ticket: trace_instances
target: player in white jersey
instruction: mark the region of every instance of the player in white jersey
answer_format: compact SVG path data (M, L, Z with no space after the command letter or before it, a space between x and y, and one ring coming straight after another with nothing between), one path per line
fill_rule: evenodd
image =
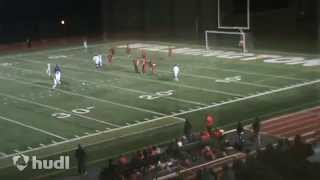
M50 78L51 76L51 64L49 63L48 62L47 67L46 73L47 73Z
M177 63L176 65L174 65L173 69L174 79L175 81L179 81L180 68L179 67Z
M83 42L83 46L86 51L88 49L87 40L84 40Z
M61 84L61 70L59 66L57 64L54 70L55 72L55 77L54 77L52 89L54 89L59 85Z
M102 55L97 55L93 57L93 62L94 60L97 69L101 68L102 66Z

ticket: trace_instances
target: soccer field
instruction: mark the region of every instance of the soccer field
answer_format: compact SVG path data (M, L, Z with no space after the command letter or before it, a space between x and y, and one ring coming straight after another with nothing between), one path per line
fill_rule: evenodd
M156 143L167 140L181 133L182 127L185 119L189 119L196 130L202 130L205 114L210 112L216 116L217 126L226 129L233 128L239 120L249 123L255 117L268 117L314 106L320 105L320 66L305 66L301 63L268 63L271 56L255 55L249 54L244 57L230 56L230 52L204 52L183 44L170 44L177 48L173 57L169 57L166 48L169 44L161 43L133 43L132 55L128 58L123 47L127 42L117 42L92 45L87 51L80 47L47 50L0 56L0 167L4 168L11 165L7 159L18 152L36 154L42 152L42 157L53 155L72 150L78 142L89 146L107 142L112 143L119 143L108 147L123 147L120 151L114 149L111 155L132 150L142 144L123 144L118 138L136 138L137 134L142 139ZM147 56L158 65L157 74L136 74L131 60L138 55L141 48L147 49ZM106 55L111 47L117 47L113 64L105 64L101 70L96 70L92 57L97 54ZM52 91L52 79L46 73L47 63L52 65L59 64L62 70L62 86ZM172 81L172 68L174 64L179 64L181 71L180 82ZM301 57L311 59L307 54ZM257 61L251 57L260 57ZM94 155L96 161L100 155Z

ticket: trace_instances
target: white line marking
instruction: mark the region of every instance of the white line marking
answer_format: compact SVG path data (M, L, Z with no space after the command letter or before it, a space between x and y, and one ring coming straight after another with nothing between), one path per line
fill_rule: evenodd
M38 144L42 147L45 147L45 145L41 143L42 144Z
M20 151L16 149L13 150L15 151L13 152L20 153Z
M312 81L310 81L310 82L293 85L289 87L282 88L269 91L268 91L261 93L240 98L233 100L220 103L204 107L187 111L175 114L176 115L170 115L158 118L157 118L158 120L164 118L173 117L191 113L203 110L221 106L233 103L251 99L255 98L272 94L289 90L297 88L315 84L320 83L320 79Z
M89 117L75 113L74 113L71 111L67 111L63 109L55 107L49 105L43 104L33 101L32 101L25 99L14 96L13 96L6 94L0 92L0 96L2 96L13 99L24 102L31 104L37 105L43 107L57 111L59 111L69 113L75 116L90 120L115 127L121 127L121 126L116 124L105 121L104 121Z
M30 150L34 149L30 146L26 147Z
M232 72L245 74L259 76L263 76L273 78L275 78L289 80L303 81L307 79L302 79L291 77L279 75L266 74L262 73L252 72L243 71L227 68L221 68L223 67L215 68L203 66L198 66L198 65L196 66L203 69L216 70L224 71L228 72Z
M59 139L66 140L68 139L64 137L58 135L42 129L31 126L17 121L1 116L0 115L0 119L10 122L14 124L15 124L31 129L35 131L39 132L55 137Z
M1 152L0 151L0 156L6 156L8 154Z
M110 87L118 89L125 91L126 91L139 94L148 94L152 92L147 92L139 90L126 88L113 85L110 84L106 85L105 86L104 82L100 83L94 81L80 80L74 79L69 77L65 77L65 79L69 79L76 82L84 82L89 84L93 84L100 85L103 87L105 87L110 88ZM176 101L186 103L198 105L206 106L206 104L194 101L188 100L172 97L162 97L162 98ZM34 70L23 68L14 67L10 67L10 68L19 70L23 71L27 71L30 73L34 74L38 74L43 75L43 73L37 72L34 71ZM95 108L94 107L90 107L88 109L90 110L91 108Z
M69 69L73 69L78 71L94 73L107 74L120 77L124 77L134 79L143 81L147 81L159 84L164 84L172 86L182 87L190 89L200 90L201 91L213 93L218 94L222 94L230 96L234 96L243 97L243 95L234 93L230 93L222 91L209 89L197 87L192 86L184 84L180 84L171 82L167 82L149 79L143 78L137 77L139 76L134 76L123 74L117 74L113 72L101 71L96 71L92 70L82 69L72 66L65 65L64 68ZM30 62L41 64L46 64L46 63L38 61L36 61L28 59L27 61Z
M111 104L116 106L123 107L128 109L132 109L137 111L150 113L159 115L163 116L166 114L155 112L156 111L149 110L142 108L135 107L119 103L114 102L109 100L96 98L94 97L81 94L73 92L60 89L55 89L55 91L70 95L72 95L82 97L86 99L88 99L100 102ZM2 77L0 77L0 79L10 81L16 82L20 84L23 84L31 86L38 87L51 90L51 88L46 86L32 83L27 83L27 82L15 79L11 79Z

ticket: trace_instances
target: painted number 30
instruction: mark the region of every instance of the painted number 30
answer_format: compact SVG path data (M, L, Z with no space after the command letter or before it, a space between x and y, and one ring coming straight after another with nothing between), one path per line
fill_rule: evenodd
M89 111L95 107L88 107L86 108L80 108L74 109L73 108L72 113L77 114L86 114L91 112ZM72 114L66 113L53 113L52 116L56 118L61 119L68 118L72 116Z
M141 99L152 100L157 99L159 98L173 95L174 90L170 90L168 91L156 92L155 94L151 95L142 95L138 97Z

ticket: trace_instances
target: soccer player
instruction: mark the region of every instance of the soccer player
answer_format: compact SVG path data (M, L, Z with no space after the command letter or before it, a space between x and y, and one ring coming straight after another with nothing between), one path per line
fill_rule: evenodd
M47 73L50 78L51 76L51 64L49 63L48 62L47 67L46 73Z
M175 64L173 68L174 78L175 81L179 81L180 68L179 68L178 64Z
M113 60L113 56L110 54L107 56L109 64L112 64Z
M151 61L150 60L149 64L151 68L153 76L154 75L156 74L157 64Z
M115 49L113 47L109 50L111 55L114 56L115 54Z
M55 75L53 83L52 89L54 89L59 85L61 84L61 69L57 64L54 69Z
M173 54L173 48L171 47L169 47L168 51L168 55L170 58Z
M94 60L97 69L101 68L102 66L102 55L97 55L93 57L93 62Z
M133 62L134 68L136 73L140 73L139 70L139 60L137 59L135 59L131 62Z
M128 56L128 59L131 55L131 49L129 44L127 44L126 52Z
M86 51L88 47L87 43L87 40L84 40L83 42L83 46Z
M147 73L148 67L148 63L146 58L142 59L142 72L143 74Z
M142 50L142 56L141 54L142 61L141 65L142 63L142 72L144 75L147 71L148 65L147 59L147 55L145 50Z

